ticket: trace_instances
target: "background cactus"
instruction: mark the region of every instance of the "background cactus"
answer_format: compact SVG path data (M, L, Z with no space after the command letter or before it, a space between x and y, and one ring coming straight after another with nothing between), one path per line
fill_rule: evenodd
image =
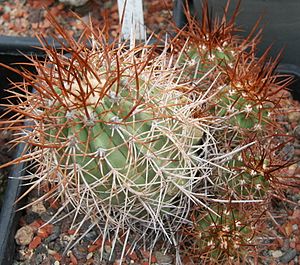
M183 248L189 257L194 255L196 264L201 256L205 264L229 264L252 263L254 256L258 261L259 252L257 247L259 241L254 240L250 251L246 242L251 237L255 235L263 236L259 227L250 225L242 231L236 231L233 220L223 215L229 208L235 220L243 223L243 217L248 216L249 222L254 215L260 220L270 217L265 215L268 211L270 203L274 198L284 198L284 190L290 185L294 185L293 176L287 174L287 167L296 162L283 151L294 138L285 133L283 127L278 118L285 114L285 101L288 96L285 90L291 78L281 76L275 72L279 57L272 60L268 58L268 49L261 58L256 58L255 51L261 32L254 36L257 24L248 38L241 40L237 34L238 30L234 24L235 17L238 11L238 6L231 19L226 16L230 0L225 8L225 16L220 19L211 17L207 3L205 0L202 12L202 21L198 22L187 13L188 23L185 30L181 31L173 41L178 58L179 65L186 67L187 71L181 76L182 82L193 81L194 89L190 92L196 97L206 94L208 99L205 103L206 111L214 117L211 125L220 129L214 130L214 136L217 142L216 146L220 154L232 152L237 146L245 146L243 150L219 162L220 167L215 169L210 176L213 186L207 191L211 193L210 202L206 203L211 209L215 209L215 214L202 212L201 208L197 208L190 218L194 220L193 225L183 230ZM239 233L239 241L247 250L233 245L235 232ZM208 82L196 83L204 75L208 77ZM230 231L227 235L222 232L225 226ZM213 206L215 202L219 203L217 211ZM261 213L257 214L257 209L262 209ZM219 238L220 232L225 238Z

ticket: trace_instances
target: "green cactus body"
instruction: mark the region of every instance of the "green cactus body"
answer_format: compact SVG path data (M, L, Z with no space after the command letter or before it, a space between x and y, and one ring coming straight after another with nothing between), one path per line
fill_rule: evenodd
M246 167L244 162L237 159L232 159L227 163L227 167L233 171L237 170L236 174L230 174L222 172L223 176L223 180L226 179L226 184L228 189L232 190L237 198L244 199L252 199L259 200L263 199L266 194L266 191L269 190L269 182L265 178L262 173L255 170L251 170Z
M236 93L234 95L230 95L228 88L222 93L223 94L220 98L219 102L217 102L215 107L210 111L218 116L223 117L229 116L228 122L232 126L238 128L251 130L255 130L259 127L261 128L267 124L268 120L269 110L268 112L268 107L264 106L265 107L259 107L255 105L253 107L253 102Z
M179 64L183 65L187 64L188 66L185 71L188 75L187 79L195 79L197 80L201 78L209 71L214 67L218 65L220 66L224 66L231 63L233 59L233 57L229 48L223 48L207 50L209 49L205 46L201 47L196 47L190 46L185 49L185 53L180 56L179 60Z
M194 230L192 233L194 236L191 242L193 246L191 250L200 255L203 260L208 260L214 264L220 262L225 264L230 261L239 263L247 256L248 252L251 248L254 233L253 232L253 224L254 222L241 215L239 209L230 209L222 211L216 207L215 211L218 215L212 213L204 214L198 214L194 222ZM189 252L188 256L192 254Z
M58 149L49 148L59 165L67 175L74 175L72 181L78 178L79 184L83 188L88 186L99 199L99 204L106 209L125 209L132 218L143 218L147 220L146 216L158 212L160 220L166 214L177 210L171 205L181 197L181 190L192 190L198 162L187 155L201 139L202 131L198 126L189 125L190 115L183 119L177 115L183 106L187 107L190 100L187 96L175 89L168 91L161 85L156 86L157 80L151 81L146 70L141 74L137 81L131 70L126 69L120 78L120 85L107 80L111 87L103 94L100 86L95 79L88 82L94 84L94 88L89 87L83 80L80 85L75 82L66 89L56 87L54 99L49 101L53 104L48 120L44 121L51 129L47 131L46 136L49 146L58 145ZM86 104L80 108L81 98L85 98ZM87 88L83 96L80 90L80 86ZM149 209L141 210L144 203ZM99 76L109 76L104 73L99 73ZM55 100L58 96L61 100Z
M211 104L212 107L210 112L218 117L224 117L229 124L231 126L242 129L255 130L258 128L262 128L268 121L269 109L270 107L265 104L262 106L257 106L255 102L246 98L245 92L240 91L232 86L231 85L227 85L220 91L215 95ZM188 78L194 78L196 80L204 76L208 71L214 67L217 67L217 73L222 73L222 67L233 64L237 58L235 58L232 51L234 51L229 47L216 48L209 50L206 46L195 47L191 46L186 49L186 53L182 55L179 61L182 64L187 63L189 71L185 71L191 76ZM197 89L205 91L206 87L200 87Z

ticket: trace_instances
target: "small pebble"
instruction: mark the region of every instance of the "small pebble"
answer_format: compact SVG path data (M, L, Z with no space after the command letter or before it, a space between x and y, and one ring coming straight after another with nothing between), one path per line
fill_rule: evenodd
M88 255L86 257L87 260L91 259L93 256L93 252L92 252L88 253Z
M41 245L39 245L35 250L35 254L47 254L48 252L48 251L47 247L43 244Z
M40 214L41 218L44 222L49 222L53 216L47 212L44 212Z
M77 7L85 5L88 1L89 0L58 0L62 3L64 3L72 6Z
M290 244L289 239L285 239L283 243L282 249L283 251L287 251L289 248L289 242Z
M286 264L292 260L294 259L297 254L297 251L294 249L289 249L284 255L280 257L280 261L285 264Z
M34 203L31 208L32 212L36 213L41 214L47 211L42 201L41 201Z
M32 212L31 211L29 212L25 215L24 219L27 224L30 224L41 217L40 216L38 213Z
M87 248L85 248L80 245L76 245L73 250L73 253L77 259L85 259L87 254Z
M36 264L41 264L43 262L44 258L45 257L41 254L37 254L37 256L36 254L34 259Z
M280 250L274 250L276 251L271 251L271 253L274 258L278 258L282 256L283 254L284 253Z
M163 252L157 251L155 253L154 251L154 256L155 254L157 264L162 265L171 265L173 264L173 260L172 256L165 254L161 253Z
M27 245L32 241L34 234L32 227L31 227L27 225L22 227L16 232L15 239L17 244L20 245Z
M294 130L294 134L297 139L300 139L300 125L298 125Z
M291 144L286 144L281 151L284 155L283 159L286 160L290 160L294 157L294 153L295 149L293 145Z
M21 250L16 251L16 253L15 257L17 261L26 261L28 259L28 255L27 255L26 251L23 250L23 249L19 249Z
M33 250L37 248L41 243L42 242L42 238L38 236L35 236L31 242L30 243L28 247L29 249L33 249Z
M63 248L60 242L58 241L53 241L49 243L48 246L50 248L57 252L61 251L62 248L63 250ZM45 243L47 244L46 241Z
M60 227L58 226L53 226L53 230L51 235L45 239L45 243L48 243L53 241L57 239L60 235Z
M92 231L88 233L87 233L85 237L88 241L94 241L98 236L97 232L96 231Z

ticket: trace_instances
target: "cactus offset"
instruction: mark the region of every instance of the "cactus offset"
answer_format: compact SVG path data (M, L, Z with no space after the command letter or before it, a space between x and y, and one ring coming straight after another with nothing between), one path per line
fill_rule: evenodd
M185 253L187 257L189 257L191 264L197 264L199 257L203 264L248 264L249 257L251 257L256 250L255 248L257 244L256 234L261 233L258 229L261 222L260 220L261 216L258 210L255 214L252 209L250 213L246 214L248 209L242 209L246 206L238 205L240 206L218 204L213 206L214 209L217 214L205 212L198 209L191 214L194 224L194 228L186 227L183 231L183 237L182 244L189 248L189 252Z

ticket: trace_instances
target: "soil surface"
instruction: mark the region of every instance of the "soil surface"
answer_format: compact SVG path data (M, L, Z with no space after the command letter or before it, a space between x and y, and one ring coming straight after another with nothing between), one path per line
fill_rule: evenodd
M50 23L46 18L48 13L54 16L67 32L75 38L80 36L83 28L83 23L87 23L91 20L94 26L101 29L105 26L108 26L114 36L114 30L118 29L119 19L117 1L107 0L89 0L84 6L76 7L69 6L54 0L19 0L15 1L0 1L0 35L21 36L35 36L38 34L43 34L47 36L54 34L54 30ZM142 2L144 5L145 23L149 33L156 32L154 33L164 32L172 16L172 0L147 0Z
M115 249L112 249L112 242L108 240L104 241L98 235L98 231L94 229L86 233L85 229L89 224L77 233L78 242L69 252L63 253L70 240L74 240L75 229L70 229L72 222L72 216L61 219L68 212L61 212L58 216L58 221L47 223L55 214L59 208L59 202L48 201L28 207L20 221L20 226L15 237L17 246L14 265L29 264L54 265L63 264L120 264L121 250L123 246L121 241L117 243ZM55 16L60 24L75 37L80 36L83 26L83 22L91 19L95 27L103 27L104 23L109 26L113 33L117 29L119 20L117 6L117 1L99 0L101 1L91 0L84 6L75 8L52 0L41 1L37 0L19 0L15 1L0 1L0 35L33 36L40 33L50 36L55 32L46 18L47 11ZM290 202L277 202L270 211L270 225L273 234L263 240L267 247L262 253L267 259L266 264L286 264L293 265L300 264L300 187L295 187L288 190L287 197ZM176 264L173 251L165 252L166 246L158 245L155 251L151 253L145 249L132 250L128 248L121 264L138 264L142 265L153 264L167 265ZM146 25L156 33L167 31L168 27L166 21L171 19L172 1L144 0L145 16ZM295 136L295 141L288 152L289 156L293 154L295 159L300 159L300 114L293 108L290 115L282 118L286 125L286 129L288 133ZM5 130L0 133L0 164L7 162L12 157L7 152L7 147L2 143L8 141L12 135L5 134ZM33 191L29 197L29 201L34 201L42 195L43 191ZM300 164L294 164L289 170L300 177ZM7 175L7 172L0 172L0 194ZM291 106L295 105L296 109L300 110L300 104L291 100ZM102 260L100 262L100 249L104 249ZM85 237L79 238L85 233Z

